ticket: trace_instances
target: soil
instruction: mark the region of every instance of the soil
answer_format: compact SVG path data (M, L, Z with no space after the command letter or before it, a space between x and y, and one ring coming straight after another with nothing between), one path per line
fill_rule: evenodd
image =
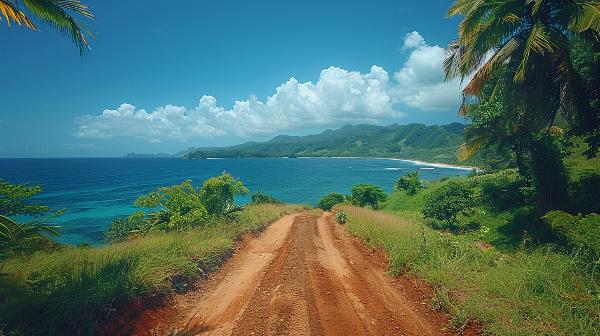
M233 255L218 272L199 282L194 290L170 299L157 307L150 307L141 312L134 322L127 324L127 334L144 335L338 335L437 335L476 334L474 328L458 331L449 327L449 315L431 308L433 290L425 283L407 276L391 276L387 274L387 257L383 252L369 248L358 239L352 237L327 212L320 216L304 213L285 217L274 223L258 238L245 238Z

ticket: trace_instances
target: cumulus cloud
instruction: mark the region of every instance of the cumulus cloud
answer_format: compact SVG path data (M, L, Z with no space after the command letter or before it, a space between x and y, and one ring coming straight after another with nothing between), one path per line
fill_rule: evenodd
M401 117L402 113L394 106L399 103L423 110L440 110L455 107L459 94L458 83L443 83L442 62L446 52L442 47L428 45L420 34L413 32L405 36L404 47L410 54L404 66L391 79L387 71L378 66L372 66L369 72L363 73L332 67L322 70L316 82L300 82L293 77L275 89L275 93L263 100L251 95L247 100L237 101L228 108L219 105L215 97L206 95L201 97L196 107L188 108L183 106L169 105L159 107L150 112L125 103L114 109L108 109L97 115L87 115L80 118L74 134L79 137L94 138L134 137L157 143L165 139L185 140L198 137L212 138L221 136L234 135L244 137L270 135L281 132L312 128L336 126L346 123L377 123Z
M446 56L446 49L436 45L432 46L426 43L422 36L417 32L413 32L406 35L404 43L404 49L410 50L410 55L402 68L393 75L396 81L395 92L395 97L401 102L411 107L420 109L426 111L434 111L447 110L451 108L456 108L460 100L461 84L459 79L455 79L448 82L444 81L443 62Z

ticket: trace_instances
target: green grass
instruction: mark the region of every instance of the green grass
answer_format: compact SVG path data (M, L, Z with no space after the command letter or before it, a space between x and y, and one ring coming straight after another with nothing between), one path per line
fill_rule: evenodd
M501 335L596 335L600 327L600 288L593 275L582 270L586 265L572 256L561 253L548 246L529 249L523 248L507 253L494 248L484 251L475 245L476 236L467 234L460 235L436 231L427 226L415 211L402 210L389 214L348 206L337 206L345 211L349 219L347 226L348 231L360 237L372 246L382 248L389 254L390 270L393 274L408 272L429 282L437 290L433 302L434 306L447 311L453 315L452 323L458 328L471 319L481 321L487 334ZM404 196L396 196L395 203ZM414 203L420 202L417 198Z
M108 313L120 304L125 304L134 298L163 295L178 291L185 291L194 279L216 269L231 252L238 237L249 232L259 232L269 223L286 214L303 210L301 206L261 205L246 207L229 220L222 220L201 228L182 232L154 233L132 240L96 248L83 248L67 247L55 252L40 252L30 256L15 257L0 263L0 285L0 334L4 325L7 331L36 335L63 335L92 333L97 323L107 319Z
M591 174L600 175L600 156L590 159L586 158L582 153L588 148L584 143L578 142L574 147L571 152L571 154L564 159L565 165L569 173L572 178L577 179L584 175Z

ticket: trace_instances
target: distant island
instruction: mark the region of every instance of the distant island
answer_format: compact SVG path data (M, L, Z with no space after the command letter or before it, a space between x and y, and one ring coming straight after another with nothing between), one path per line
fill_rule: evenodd
M406 125L393 124L388 126L366 125L349 125L333 130L329 129L319 134L300 136L279 135L266 142L249 142L234 146L226 147L192 148L182 153L181 157L185 159L227 158L314 157L381 157L400 158L433 162L450 163L457 163L456 152L463 140L464 124L458 123L430 126L414 123Z

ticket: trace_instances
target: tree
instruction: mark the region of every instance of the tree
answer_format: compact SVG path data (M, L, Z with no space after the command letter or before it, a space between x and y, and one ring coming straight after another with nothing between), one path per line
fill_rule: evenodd
M12 184L4 180L0 180L0 254L4 254L8 251L14 251L33 250L54 245L47 237L47 235L55 236L59 235L58 226L46 224L53 218L60 215L61 211L47 215L46 214L50 209L46 206L31 203L31 198L43 191L40 186L23 184ZM18 215L23 215L33 217L30 220L20 223L9 217Z
M462 214L467 215L471 213L476 201L472 191L465 182L450 181L446 184L434 190L426 199L422 212L425 218L433 219L440 221L444 221L450 225L456 225L458 216Z
M473 104L477 104L483 93L483 88L496 77L493 95L503 90L500 126L514 134L517 160L520 168L525 168L527 160L539 190L540 204L543 208L560 207L566 204L566 180L561 159L551 162L547 160L556 158L557 150L550 131L560 111L567 121L574 114L593 113L581 103L582 91L569 52L572 37L586 38L597 46L600 42L600 1L557 1L505 0L495 1L457 0L449 10L449 16L464 16L459 28L459 38L449 46L449 53L444 65L447 78L460 77L469 80L463 92L464 98L460 113L468 117ZM484 137L479 137L479 143L471 141L471 152L476 151L476 147L490 141Z
M16 184L12 184L4 180L0 180L0 214L7 216L20 215L40 215L50 210L47 206L40 205L31 203L31 198L42 192L42 188L38 185Z
M259 192L255 192L251 197L251 200L252 204L280 204L284 203L274 197L265 193L258 191Z
M328 193L320 199L317 205L317 207L326 211L328 211L332 209L336 204L340 204L345 202L347 198L343 195L338 193Z
M158 190L139 197L135 200L135 205L141 208L157 209L157 211L150 213L147 220L151 225L147 226L141 224L137 217L131 217L125 222L116 224L125 225L139 231L143 227L145 231L152 228L169 229L182 229L201 225L206 222L208 215L207 210L200 196L200 191L193 186L191 180L187 180L177 185L158 188ZM115 229L113 231L117 232L119 230Z
M415 172L408 173L403 176L399 178L394 187L398 190L403 190L409 195L415 195L422 187L422 181L420 180L419 171L413 171Z
M352 188L351 195L351 199L353 204L363 207L367 206L371 206L371 208L375 209L379 208L380 204L386 200L387 196L383 190L379 187L374 185L366 184L358 184Z
M235 210L234 196L240 195L248 193L248 190L241 181L238 180L228 173L224 172L222 175L210 178L206 180L200 190L200 196L205 207L209 215L217 216L229 213Z
M89 39L94 37L93 32L81 21L86 19L90 20L94 18L93 14L86 5L79 0L0 0L0 21L3 16L9 26L14 23L20 26L24 26L32 30L37 30L37 27L30 17L34 16L41 21L46 23L68 36L75 44L83 55L90 48Z

